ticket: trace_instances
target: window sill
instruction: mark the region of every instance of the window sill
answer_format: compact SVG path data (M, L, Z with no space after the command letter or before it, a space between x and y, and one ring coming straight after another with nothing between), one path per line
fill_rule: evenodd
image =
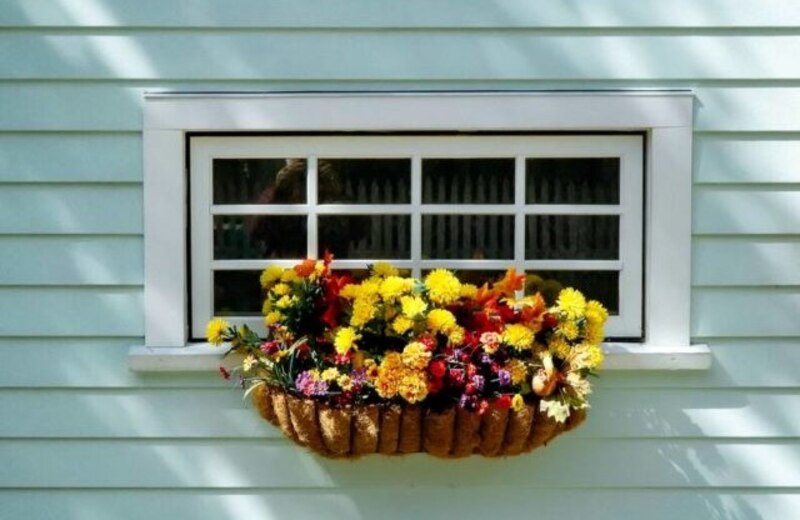
M608 343L603 346L607 356L602 370L707 370L711 365L711 352L707 345L695 345L660 347L642 344L618 343ZM158 347L136 346L131 347L129 353L129 366L131 370L139 372L183 372L216 371L220 365L229 366L236 363L235 359L222 361L223 347L214 347L206 343L198 343L180 347Z

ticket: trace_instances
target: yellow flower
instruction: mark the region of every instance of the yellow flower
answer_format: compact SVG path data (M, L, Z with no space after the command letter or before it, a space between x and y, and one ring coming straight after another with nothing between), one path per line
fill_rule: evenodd
M608 311L601 303L595 300L591 300L587 302L585 309L585 316L590 325L593 325L602 327L608 319Z
M216 318L218 319L212 319L208 324L206 330L206 337L209 343L215 346L221 345L224 340L224 333L231 325L223 319Z
M376 301L372 298L366 298L362 296L356 299L353 304L352 313L350 321L350 325L354 327L362 327L365 325L374 317L376 309Z
M260 277L260 283L262 288L266 289L270 287L274 282L281 278L281 276L283 273L284 269L276 265L271 265L263 271Z
M276 302L275 305L278 309L285 309L292 306L296 303L296 300L292 297L288 295L281 296Z
M372 382L376 380L379 374L379 368L374 359L370 358L364 360L363 365L365 372L365 376L368 381Z
M512 324L510 325L506 325L503 334L503 341L518 350L526 350L532 347L534 339L534 332L526 326L519 324Z
M356 284L346 284L342 289L339 294L340 297L347 299L353 299L357 298L360 294L360 285Z
M580 333L579 328L576 322L571 320L561 321L558 330L563 337L571 341L576 339Z
M403 365L401 354L395 351L389 351L384 357L381 363L381 367L393 370L401 369Z
M582 317L586 308L586 300L582 293L572 288L568 288L560 291L557 302L556 301L558 309L570 319L576 319Z
M602 349L599 345L591 345L586 348L585 357L585 361L586 367L591 369L595 369L599 368L602 364L604 360L604 353Z
M374 298L378 296L380 289L381 283L381 279L372 277L368 279L361 282L359 292L359 298Z
M339 379L340 374L337 368L333 367L323 370L320 376L322 380L329 382Z
M277 311L273 311L266 314L264 320L265 324L269 326L279 322L283 317L281 313Z
M476 294L477 296L478 287L472 284L462 284L460 291L460 297L470 299L475 298Z
M443 269L435 269L426 276L424 282L428 290L429 297L432 302L439 305L447 305L455 302L460 297L461 285L460 281L450 271Z
M604 338L604 331L602 326L589 322L585 328L584 335L585 341L592 344L598 344L602 342Z
M262 305L262 315L267 315L272 309L272 303L269 299L265 299Z
M341 389L345 391L349 391L353 388L353 384L352 379L349 375L344 374L337 379L337 383Z
M249 371L257 364L257 360L254 355L250 355L246 357L245 357L243 361L242 362L242 366L244 371Z
M351 327L342 327L336 332L334 340L334 346L338 354L343 355L347 354L352 349L357 349L355 342L362 337Z
M398 316L392 323L392 329L395 333L399 334L403 334L413 327L413 321L408 318L404 316Z
M511 406L513 410L517 412L521 412L525 407L524 397L520 394L515 394L512 398Z
M417 296L403 296L401 299L401 305L403 314L408 318L413 319L424 313L427 308L427 303L421 298Z
M397 276L388 276L381 282L379 290L381 298L385 301L392 301L411 290L411 280Z
M465 339L465 331L463 327L457 326L452 329L448 335L448 342L450 346L459 346L463 344Z
M291 283L300 280L300 278L294 270L290 268L283 271L280 277L280 281L286 283Z
M420 370L424 369L428 364L431 358L431 354L427 349L425 345L419 342L410 342L404 349L401 355L402 361L408 367Z
M277 283L271 290L272 293L277 296L282 296L286 295L290 293L291 289L289 285L285 283Z
M548 348L551 353L557 357L561 359L565 359L569 357L571 350L571 346L562 338L554 335L552 335L548 344Z
M528 372L527 367L523 361L516 359L512 359L503 367L510 373L512 382L514 385L522 383L527 377Z
M480 342L482 343L484 351L490 354L496 353L499 349L504 338L499 334L495 332L483 332L480 337Z
M428 393L427 386L427 381L423 372L414 370L409 370L401 377L398 387L398 391L402 398L412 404L419 402L425 399Z
M387 277L390 276L397 276L399 271L388 262L377 262L372 265L371 271L373 276Z
M456 324L456 318L451 312L445 309L432 309L427 316L427 325L430 330L435 333L440 332L447 334L452 331Z

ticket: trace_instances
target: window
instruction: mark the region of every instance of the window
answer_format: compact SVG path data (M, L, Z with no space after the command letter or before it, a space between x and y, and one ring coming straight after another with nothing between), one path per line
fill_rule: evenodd
M289 262L330 246L337 254L337 268L359 271L367 261L387 256L416 274L441 264L478 277L511 264L541 277L529 282L543 284L556 280L578 285L618 307L608 332L631 343L609 343L606 368L705 369L711 363L707 347L689 345L690 325L692 93L671 91L590 92L251 94L156 93L145 96L144 133L145 346L131 348L131 367L142 370L204 369L217 367L219 352L191 342L205 318L218 311L253 321L258 296L244 291L224 292L223 287L252 287L253 274L268 261ZM279 175L295 176L285 189L277 190ZM284 240L273 240L277 229Z
M574 285L606 304L612 315L607 329L610 337L642 339L643 135L441 135L331 136L246 136L190 137L191 320L193 338L202 338L208 319L217 315L261 330L259 274L268 264L290 265L307 256L317 257L326 249L336 254L333 267L362 277L370 263L384 259L418 277L440 266L457 270L461 278L477 284L497 279L509 265L528 274L528 286L552 300L561 285Z

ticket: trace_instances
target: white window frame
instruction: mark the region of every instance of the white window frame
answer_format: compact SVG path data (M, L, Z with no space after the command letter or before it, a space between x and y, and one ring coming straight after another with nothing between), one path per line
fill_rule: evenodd
M208 94L148 93L145 97L143 138L144 168L145 314L145 345L131 348L130 363L134 370L203 370L219 366L219 351L204 345L188 345L187 218L187 134L197 132L217 133L232 132L286 133L297 132L644 132L646 137L645 199L644 306L645 337L643 343L607 344L607 369L707 369L712 357L705 345L690 345L691 257L691 207L693 94L688 91L622 91L616 92L404 93L345 94Z
M546 270L615 270L619 272L619 313L610 318L605 331L609 337L642 338L643 210L643 141L641 135L494 135L460 136L260 136L192 137L190 141L191 317L191 337L202 337L207 323L213 316L213 269L262 269L271 264L289 266L300 260L213 260L213 219L216 214L269 215L300 215L308 218L308 255L317 257L316 215L357 214L411 214L410 242L411 258L407 260L389 259L397 267L411 269L414 276L419 277L421 270L442 267L461 270L484 269L504 270L513 265L520 273ZM562 204L525 204L525 160L532 158L566 158L599 157L620 159L620 199L618 204ZM421 197L421 163L426 158L513 158L515 162L515 201L504 205L423 204ZM286 205L212 204L213 164L214 159L285 158L307 158L306 203ZM411 200L409 204L317 204L317 158L381 158L410 158ZM619 258L615 260L525 260L525 215L579 215L615 215L620 217ZM431 260L422 258L421 214L462 214L466 212L482 215L509 215L515 217L514 258L494 260ZM333 268L362 269L376 260L335 260ZM264 329L259 318L226 316L231 323L244 323L256 330Z

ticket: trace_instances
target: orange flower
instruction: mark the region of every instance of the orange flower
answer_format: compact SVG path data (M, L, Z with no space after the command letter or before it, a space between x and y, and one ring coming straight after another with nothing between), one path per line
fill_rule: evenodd
M504 278L494 284L493 288L499 291L506 296L512 296L514 292L523 289L525 277L524 273L521 275L517 275L515 268L511 267L506 272Z
M314 273L316 265L316 261L312 259L306 259L301 263L295 266L294 265L294 270L297 275L301 277L307 277Z

